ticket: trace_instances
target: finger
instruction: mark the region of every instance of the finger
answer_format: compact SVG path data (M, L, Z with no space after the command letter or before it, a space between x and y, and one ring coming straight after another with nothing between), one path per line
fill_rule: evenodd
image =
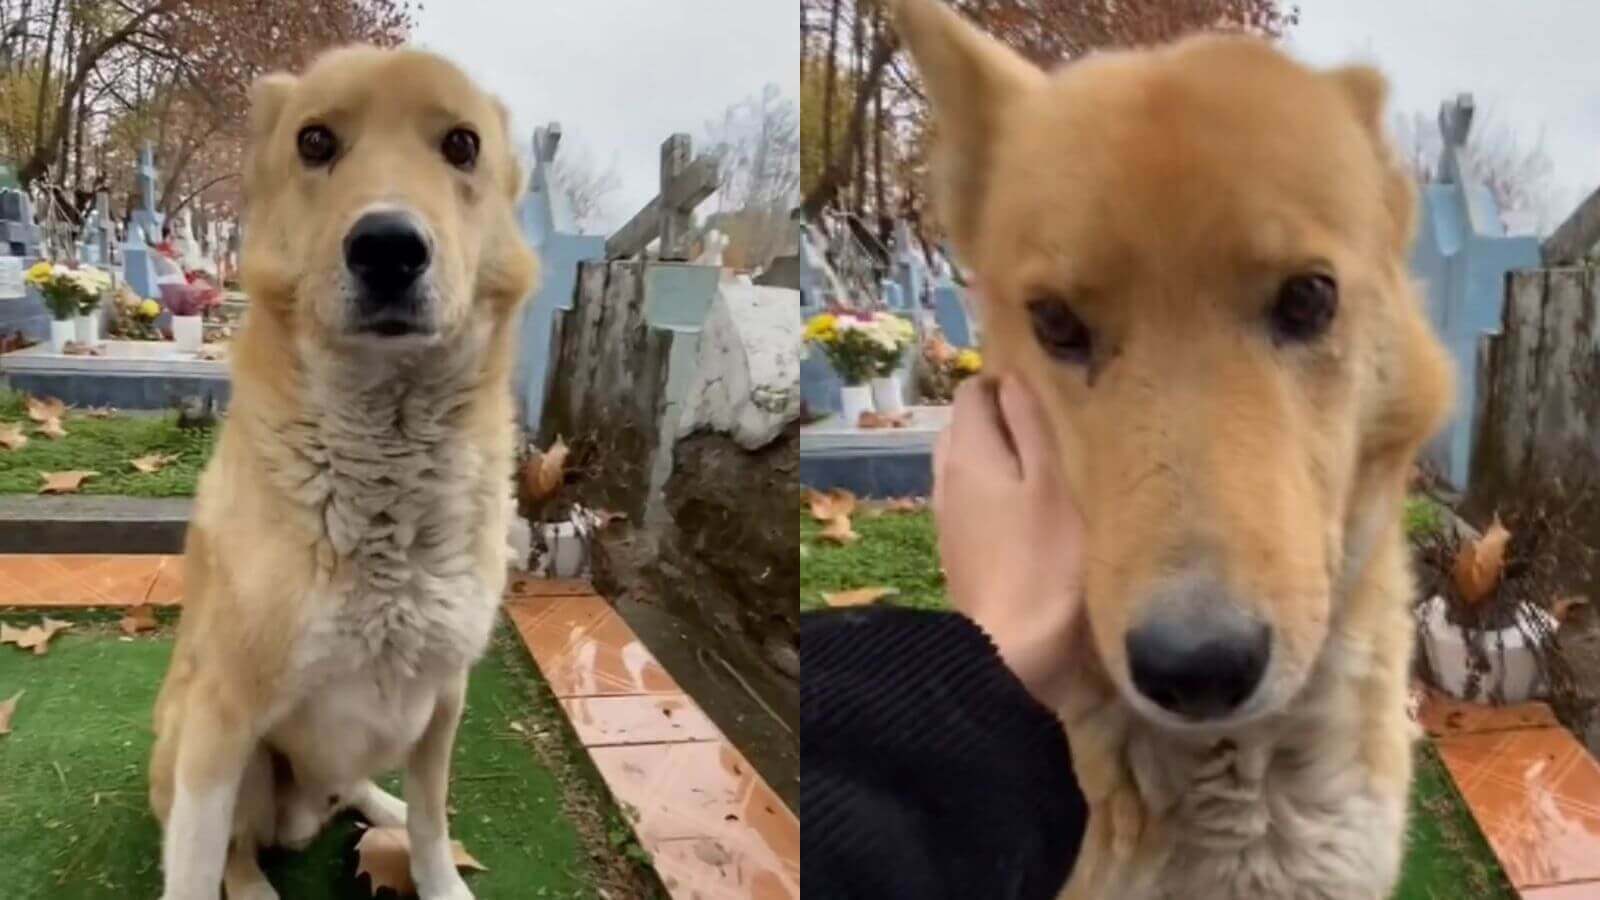
M949 457L952 429L948 424L937 436L933 452L932 462L933 482L931 502L933 515L937 518L940 512L946 479L945 468Z
M957 390L952 417L952 434L950 450L960 458L988 465L1016 465L1014 452L1005 433L995 392L995 381L988 379L970 379Z
M998 393L998 402L1005 426L1011 438L1025 480L1032 480L1054 471L1057 464L1053 439L1039 403L1030 388L1014 375L1008 375L1002 380Z

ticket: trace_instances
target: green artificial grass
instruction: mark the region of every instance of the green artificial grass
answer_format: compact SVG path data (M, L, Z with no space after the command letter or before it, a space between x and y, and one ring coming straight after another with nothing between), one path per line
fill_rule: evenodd
M154 897L160 893L159 831L146 799L151 709L172 648L169 635L123 641L112 626L85 616L74 629L57 636L44 657L0 645L0 701L24 689L9 735L0 738L0 895L17 900L91 900ZM489 870L465 875L482 899L596 897L590 851L563 810L563 788L522 736L566 727L552 703L529 690L536 677L520 645L502 627L487 658L472 672L466 712L455 749L451 786L454 836ZM372 896L364 878L356 879L356 821L348 814L335 821L304 854L274 852L265 858L265 869L281 896L298 900L350 900ZM38 621L37 613L0 611L0 620L20 626Z
M38 433L34 423L27 418L22 395L0 390L0 425L21 422L30 441L20 450L0 449L0 494L36 494L43 483L40 473L83 470L100 473L84 482L78 493L89 495L115 495L145 497L193 496L200 471L211 453L215 437L214 429L178 429L175 412L161 416L114 415L100 420L69 409L62 423L66 436L55 441ZM151 454L173 455L177 458L155 473L145 475L132 467L131 460Z
M854 528L861 540L842 547L816 539L820 526L804 511L801 515L801 609L823 608L822 593L869 587L893 587L899 591L885 601L925 609L950 608L938 565L936 532L930 512L855 517ZM1512 898L1516 895L1430 743L1418 744L1406 860L1394 900L1439 900ZM1442 519L1432 500L1412 498L1406 509L1408 530L1440 527Z

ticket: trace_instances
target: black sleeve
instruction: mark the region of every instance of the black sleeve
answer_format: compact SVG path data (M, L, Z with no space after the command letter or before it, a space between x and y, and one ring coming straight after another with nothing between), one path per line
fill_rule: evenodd
M1034 699L1001 660L987 636L965 616L884 607L804 614L801 627L802 872L805 897L832 900L955 900L1055 900L1069 873L1085 829L1087 813L1060 721Z

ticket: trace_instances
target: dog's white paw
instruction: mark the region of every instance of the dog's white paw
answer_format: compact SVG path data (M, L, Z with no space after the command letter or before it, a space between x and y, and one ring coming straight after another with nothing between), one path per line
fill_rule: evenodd
M406 803L373 783L367 782L357 792L352 804L367 822L374 827L405 827L407 818L407 808Z
M431 875L430 880L426 881L420 869L413 872L413 879L417 883L419 900L475 900L475 896L459 873L453 868L449 869L447 875Z

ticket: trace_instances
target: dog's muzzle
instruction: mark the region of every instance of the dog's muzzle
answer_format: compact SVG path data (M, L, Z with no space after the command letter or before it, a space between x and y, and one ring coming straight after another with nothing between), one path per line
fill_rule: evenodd
M343 241L345 262L356 286L354 318L355 332L384 337L431 334L436 329L424 282L432 259L432 248L426 233L414 217L402 211L387 209L364 213L354 224Z

